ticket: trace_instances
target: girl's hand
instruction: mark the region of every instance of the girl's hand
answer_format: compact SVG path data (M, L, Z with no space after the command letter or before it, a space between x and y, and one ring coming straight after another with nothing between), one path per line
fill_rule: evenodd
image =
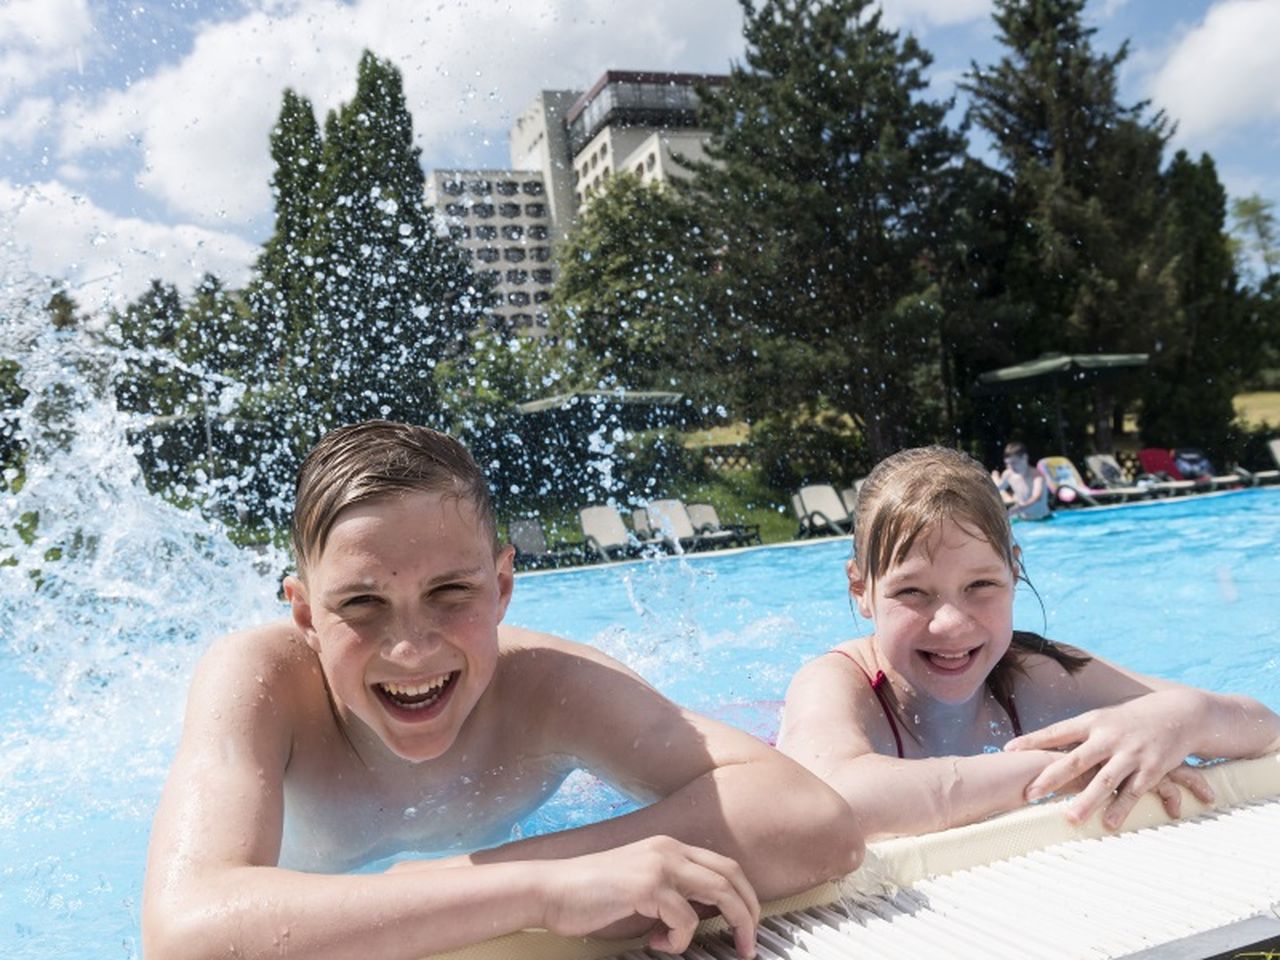
M721 914L733 930L737 953L746 959L755 955L755 932L760 910L758 900L740 867L730 858L661 835L589 856L535 863L545 898L543 927L564 936L635 936L651 930L648 946L676 955L688 948L700 919L697 907L705 904Z
M1149 693L1122 704L1090 711L1012 740L1006 750L1063 749L1070 751L1046 768L1026 789L1029 802L1077 783L1081 790L1067 808L1068 819L1077 824L1088 819L1096 810L1105 807L1102 824L1109 829L1118 829L1142 795L1155 790L1171 818L1180 814L1181 798L1176 785L1181 784L1204 803L1213 803L1213 792L1202 775L1184 763L1188 754L1186 724L1194 719L1196 692L1179 688Z

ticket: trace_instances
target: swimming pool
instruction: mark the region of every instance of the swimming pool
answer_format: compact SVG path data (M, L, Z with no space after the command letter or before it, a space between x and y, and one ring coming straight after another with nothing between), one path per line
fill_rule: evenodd
M253 558L219 542L208 527L163 504L120 496L96 551L63 580L49 568L40 588L0 567L0 683L6 694L0 704L0 951L7 960L137 958L140 893L149 821L176 738L190 668L206 641L233 626L283 612L274 597L274 580L254 571ZM1044 609L1027 588L1019 588L1015 622L1140 670L1202 686L1248 692L1280 710L1280 622L1274 597L1280 580L1280 489L1250 491L1060 515L1050 522L1015 528ZM520 577L508 619L595 644L630 664L671 697L767 736L776 724L776 703L797 666L859 630L847 604L843 568L848 542L830 541ZM575 777L549 806L520 827L531 833L616 812L623 801Z

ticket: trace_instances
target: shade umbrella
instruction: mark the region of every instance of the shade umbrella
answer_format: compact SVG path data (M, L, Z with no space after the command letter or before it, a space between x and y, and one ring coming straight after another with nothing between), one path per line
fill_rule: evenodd
M641 430L673 425L682 421L686 414L687 401L681 392L615 389L594 391L579 391L555 395L518 404L515 409L521 416L543 418L565 422L609 423L627 430Z
M1036 359L981 373L972 393L979 396L1048 389L1053 392L1055 417L1055 433L1060 451L1065 450L1065 440L1062 411L1062 389L1067 385L1094 383L1146 365L1150 356L1145 353L1099 354L1045 354Z

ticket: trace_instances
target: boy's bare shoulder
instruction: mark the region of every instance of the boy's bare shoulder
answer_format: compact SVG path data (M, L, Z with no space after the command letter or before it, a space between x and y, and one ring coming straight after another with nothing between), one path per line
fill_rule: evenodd
M257 688L267 688L279 695L323 691L323 678L318 658L292 621L283 619L225 635L214 641L205 652L196 675L196 684L234 691Z

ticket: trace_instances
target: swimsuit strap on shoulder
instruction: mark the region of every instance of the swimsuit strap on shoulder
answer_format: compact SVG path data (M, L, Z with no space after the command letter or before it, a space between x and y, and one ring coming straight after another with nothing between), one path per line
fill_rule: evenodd
M843 650L834 649L830 652L843 656L856 666L866 679L884 713L893 735L897 749L897 755L900 760L904 756L902 739L887 696L883 688L887 681L887 677L882 670L878 670L873 678L869 675L864 667L855 659Z

